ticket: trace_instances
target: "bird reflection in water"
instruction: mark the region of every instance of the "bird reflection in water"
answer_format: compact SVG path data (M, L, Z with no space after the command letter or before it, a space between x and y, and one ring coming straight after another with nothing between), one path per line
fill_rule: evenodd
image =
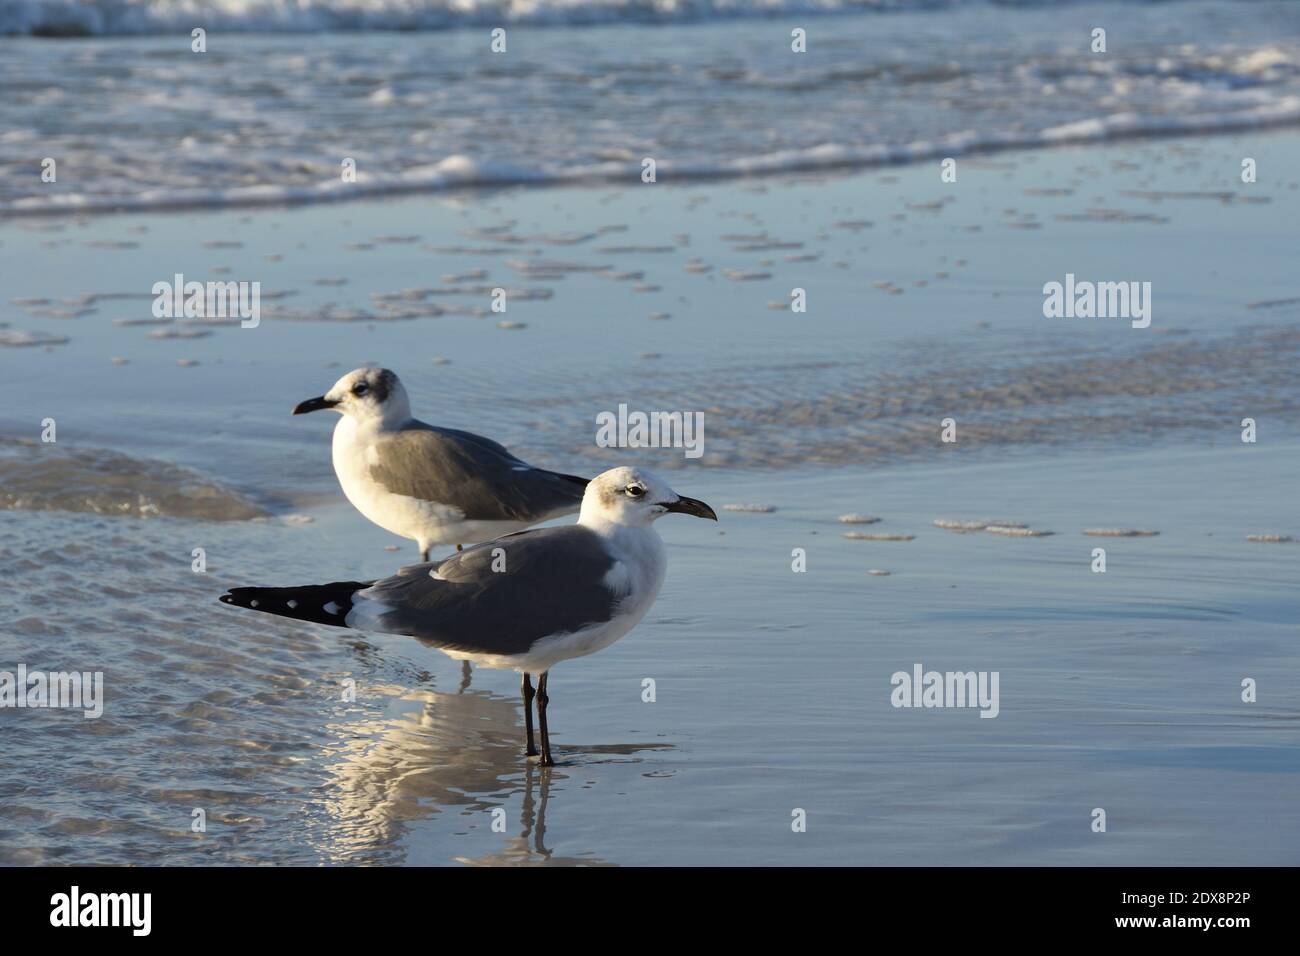
M556 857L546 843L548 805L570 778L563 768L544 768L524 758L518 747L522 720L517 698L470 688L464 673L456 694L388 685L371 685L366 694L387 694L389 716L367 721L349 721L333 726L340 743L332 753L331 780L325 788L326 819L315 829L322 854L331 862L357 864L429 864L454 860L473 865L601 865L594 853ZM566 747L567 763L588 768L605 763L640 762L641 751L671 748L669 744L620 744ZM509 806L517 793L521 800L518 837L491 832L491 810ZM467 843L491 851L481 855L462 855Z

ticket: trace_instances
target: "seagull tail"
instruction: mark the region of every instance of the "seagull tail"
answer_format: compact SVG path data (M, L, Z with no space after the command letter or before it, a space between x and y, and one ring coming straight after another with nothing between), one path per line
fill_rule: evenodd
M346 618L351 609L354 594L374 583L350 581L318 585L274 588L266 587L248 587L234 588L219 598L222 603L305 621L341 627L347 627Z

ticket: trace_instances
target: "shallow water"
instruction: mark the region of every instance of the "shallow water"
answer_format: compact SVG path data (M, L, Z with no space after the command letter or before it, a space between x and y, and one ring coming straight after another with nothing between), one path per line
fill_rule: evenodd
M762 467L916 460L1088 442L1140 445L1182 434L1227 440L1243 416L1268 417L1272 432L1292 430L1300 391L1294 372L1300 317L1287 224L1300 214L1297 138L1278 134L1024 154L963 166L957 190L924 165L891 173L693 188L515 191L248 214L221 212L0 224L0 242L11 268L0 280L5 319L15 329L68 339L46 349L1 349L0 428L33 440L46 416L74 443L164 459L221 477L273 509L334 488L318 454L329 423L288 416L291 407L367 360L390 364L404 377L418 413L441 424L487 432L532 459L570 473L620 456L594 445L596 415L626 401L638 408L705 411L705 455L690 462L676 449L650 455L656 466ZM183 319L153 324L149 288L177 272L198 280L227 277L260 282L266 299L258 328ZM1151 328L1134 330L1126 319L1044 319L1042 286L1071 272L1083 278L1147 279L1154 289ZM1248 151L1271 173L1267 181L1207 199ZM1159 222L1084 222L1060 218L1094 206L1159 214ZM510 298L505 316L492 313L483 286L547 290L547 299ZM374 305L396 295L423 308L478 310L395 319ZM561 278L522 279L515 264L562 259L570 267ZM960 441L939 446L937 422L951 414L959 419ZM772 309L797 287L809 294L806 314ZM750 249L758 235L800 245L798 252ZM762 268L767 280L732 281L724 270ZM908 209L925 195L949 196L936 211ZM212 333L201 338L155 338L159 328ZM322 315L359 311L362 321L319 321ZM488 255L474 236L486 229L498 237ZM1156 185L1185 199L1135 196ZM685 271L694 260L711 266L704 275Z
M684 188L481 192L347 206L0 222L2 323L67 344L0 351L0 434L25 442L0 471L65 504L70 487L132 501L121 474L148 476L158 503L198 475L267 509L269 520L224 522L30 510L0 510L0 665L104 672L105 714L0 709L0 862L193 863L1296 863L1298 544L1249 542L1247 534L1300 534L1293 487L1300 446L1297 429L1296 136L1277 133L1008 155L963 165L958 189L941 193L933 167ZM669 471L674 487L716 505L752 504L770 511L723 511L720 524L665 518L669 579L648 618L625 640L552 675L552 723L561 764L545 774L523 761L515 675L478 670L464 687L460 665L408 639L296 625L216 603L228 585L302 583L386 576L416 553L343 504L329 467L327 417L291 418L289 408L369 359L395 367L424 419L491 434L538 463L590 474L619 459ZM151 284L178 271L206 279L222 266L276 294L256 330L185 322L143 327ZM1153 281L1153 324L1043 318L1042 284L1066 275ZM705 455L595 447L595 415L619 405L705 411ZM890 707L891 674L924 668L1000 672L1000 715ZM1054 535L1029 539L938 529L935 519L1015 521ZM550 289L551 297L511 300L503 330L478 285ZM880 516L868 531L912 540L846 540L843 514ZM36 450L111 468L50 473ZM768 308L798 286L810 291L807 314ZM1251 187L1233 181L1246 154L1270 175ZM1085 537L1094 528L1152 529L1156 537ZM44 418L58 421L57 446L36 449ZM157 327L211 331L204 338L152 338ZM957 418L956 445L938 440L942 416ZM397 318L382 306L400 300L428 312ZM1259 703L1241 703L1242 679L1259 681ZM1108 810L1108 833L1089 831L1093 808ZM1257 419L1259 442L1240 441L1242 418ZM807 833L790 831L794 808L808 811ZM1107 549L1107 573L1090 571L1095 547ZM806 549L807 573L791 572L792 549ZM190 832L193 810L206 811L207 833Z
M165 461L151 461L101 449L86 448L69 450L58 446L56 430L54 442L18 441L0 438L0 510L87 512L119 516L146 517L160 516L242 521L267 516L264 511L236 492Z
M213 596L228 584L387 573L386 536L339 506L303 527L53 515L2 526L0 604L10 622L0 652L34 668L104 670L108 705L99 721L60 711L0 711L9 773L0 778L0 844L5 862L766 863L1294 863L1300 820L1289 797L1300 762L1292 726L1300 709L1294 602L1300 547L1247 543L1246 532L1300 524L1287 499L1299 444L1071 456L1029 463L800 471L774 476L719 470L698 474L682 487L712 499L761 498L778 506L772 514L727 514L719 525L663 521L671 565L663 594L644 624L609 651L555 669L551 710L560 766L545 774L523 761L515 675L478 670L464 688L458 664L407 639L290 624L217 606ZM996 670L1001 674L1000 715L891 708L889 675L918 663L941 670ZM997 513L1058 532L1052 538L1019 540L935 529L933 518ZM1109 570L1094 575L1083 523L1142 524L1159 537L1108 541ZM868 509L912 542L845 541L837 514ZM1099 805L1109 812L1109 833L1091 834L1089 813ZM1240 703L1241 678L1259 680L1259 704ZM193 546L207 547L208 574L190 571ZM206 809L208 833L188 832L193 808ZM808 833L790 832L791 809L808 811ZM807 573L791 573L791 548L807 549ZM356 680L356 703L341 702L344 679ZM655 680L656 702L642 702L644 679ZM491 828L496 807L506 810L505 832Z

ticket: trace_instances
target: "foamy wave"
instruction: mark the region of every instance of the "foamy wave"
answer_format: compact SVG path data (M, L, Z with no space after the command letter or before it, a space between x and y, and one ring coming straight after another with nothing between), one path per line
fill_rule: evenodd
M1300 99L1297 95L1241 112L1153 118L1124 114L1074 122L1035 132L963 132L937 140L895 145L852 146L833 144L713 161L677 163L664 159L656 168L660 183L885 167L946 157L1097 142L1199 133L1217 133L1274 126L1300 125ZM437 192L452 189L528 185L541 186L586 183L639 183L641 163L625 161L536 168L484 162L456 154L439 162L387 175L358 173L357 182L344 184L337 177L316 184L214 187L205 189L150 189L123 196L90 195L76 192L28 196L0 203L0 216L52 214L75 212L122 212L193 208L247 207L331 202L394 195Z
M709 30L690 25L602 31L594 44L563 31L538 30L513 41L508 58L487 54L485 36L450 38L432 51L427 35L411 34L362 39L349 34L243 36L233 41L213 32L207 57L188 53L194 10L218 8L244 24L301 24L318 15L358 17L348 23L394 24L393 16L520 18L657 11L665 16L715 16L733 10L842 9L865 0L777 0L743 5L737 0L415 0L52 0L44 4L0 2L0 15L95 16L89 32L141 29L163 16L180 24L170 41L123 37L79 44L3 41L0 66L0 191L0 215L332 202L351 198L521 184L640 183L642 157L654 156L660 183L866 168L1015 149L1300 124L1300 45L1266 18L1248 22L1226 42L1203 40L1223 11L1197 3L1171 26L1164 6L1127 5L1113 29L1133 36L1162 31L1158 44L1099 57L1063 41L1057 12L1016 13L973 0L940 17L925 13L838 18L829 30L811 29L817 54L777 56L786 27L758 21ZM1294 8L1263 0L1257 8L1300 23ZM359 181L342 181L351 161Z
M196 25L230 31L297 32L377 30L430 30L511 23L552 24L586 24L620 22L671 22L794 13L817 13L875 9L930 8L948 6L952 0L169 0L10 0L0 7L0 35L85 36L145 34L192 30Z

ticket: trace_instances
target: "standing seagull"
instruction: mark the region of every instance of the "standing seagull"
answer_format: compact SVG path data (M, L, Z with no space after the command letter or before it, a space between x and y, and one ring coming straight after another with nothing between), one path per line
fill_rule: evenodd
M543 766L553 766L547 724L547 677L555 663L595 652L617 641L640 621L658 594L666 567L664 545L652 523L668 511L717 520L714 510L701 501L677 495L667 484L644 470L620 467L603 473L588 483L577 524L518 532L455 554L445 560L406 567L391 577L373 582L345 582L288 588L238 587L219 598L224 603L317 623L414 636L454 657L484 666L521 671L528 757L536 755L531 704L536 696ZM536 693L529 677L540 674Z
M365 517L389 531L418 542L422 560L428 561L431 546L485 541L578 510L588 480L528 466L495 441L467 432L432 426L412 418L409 399L395 372L366 366L341 377L325 395L301 402L293 410L294 416L329 408L342 414L333 435L333 465L346 497Z

